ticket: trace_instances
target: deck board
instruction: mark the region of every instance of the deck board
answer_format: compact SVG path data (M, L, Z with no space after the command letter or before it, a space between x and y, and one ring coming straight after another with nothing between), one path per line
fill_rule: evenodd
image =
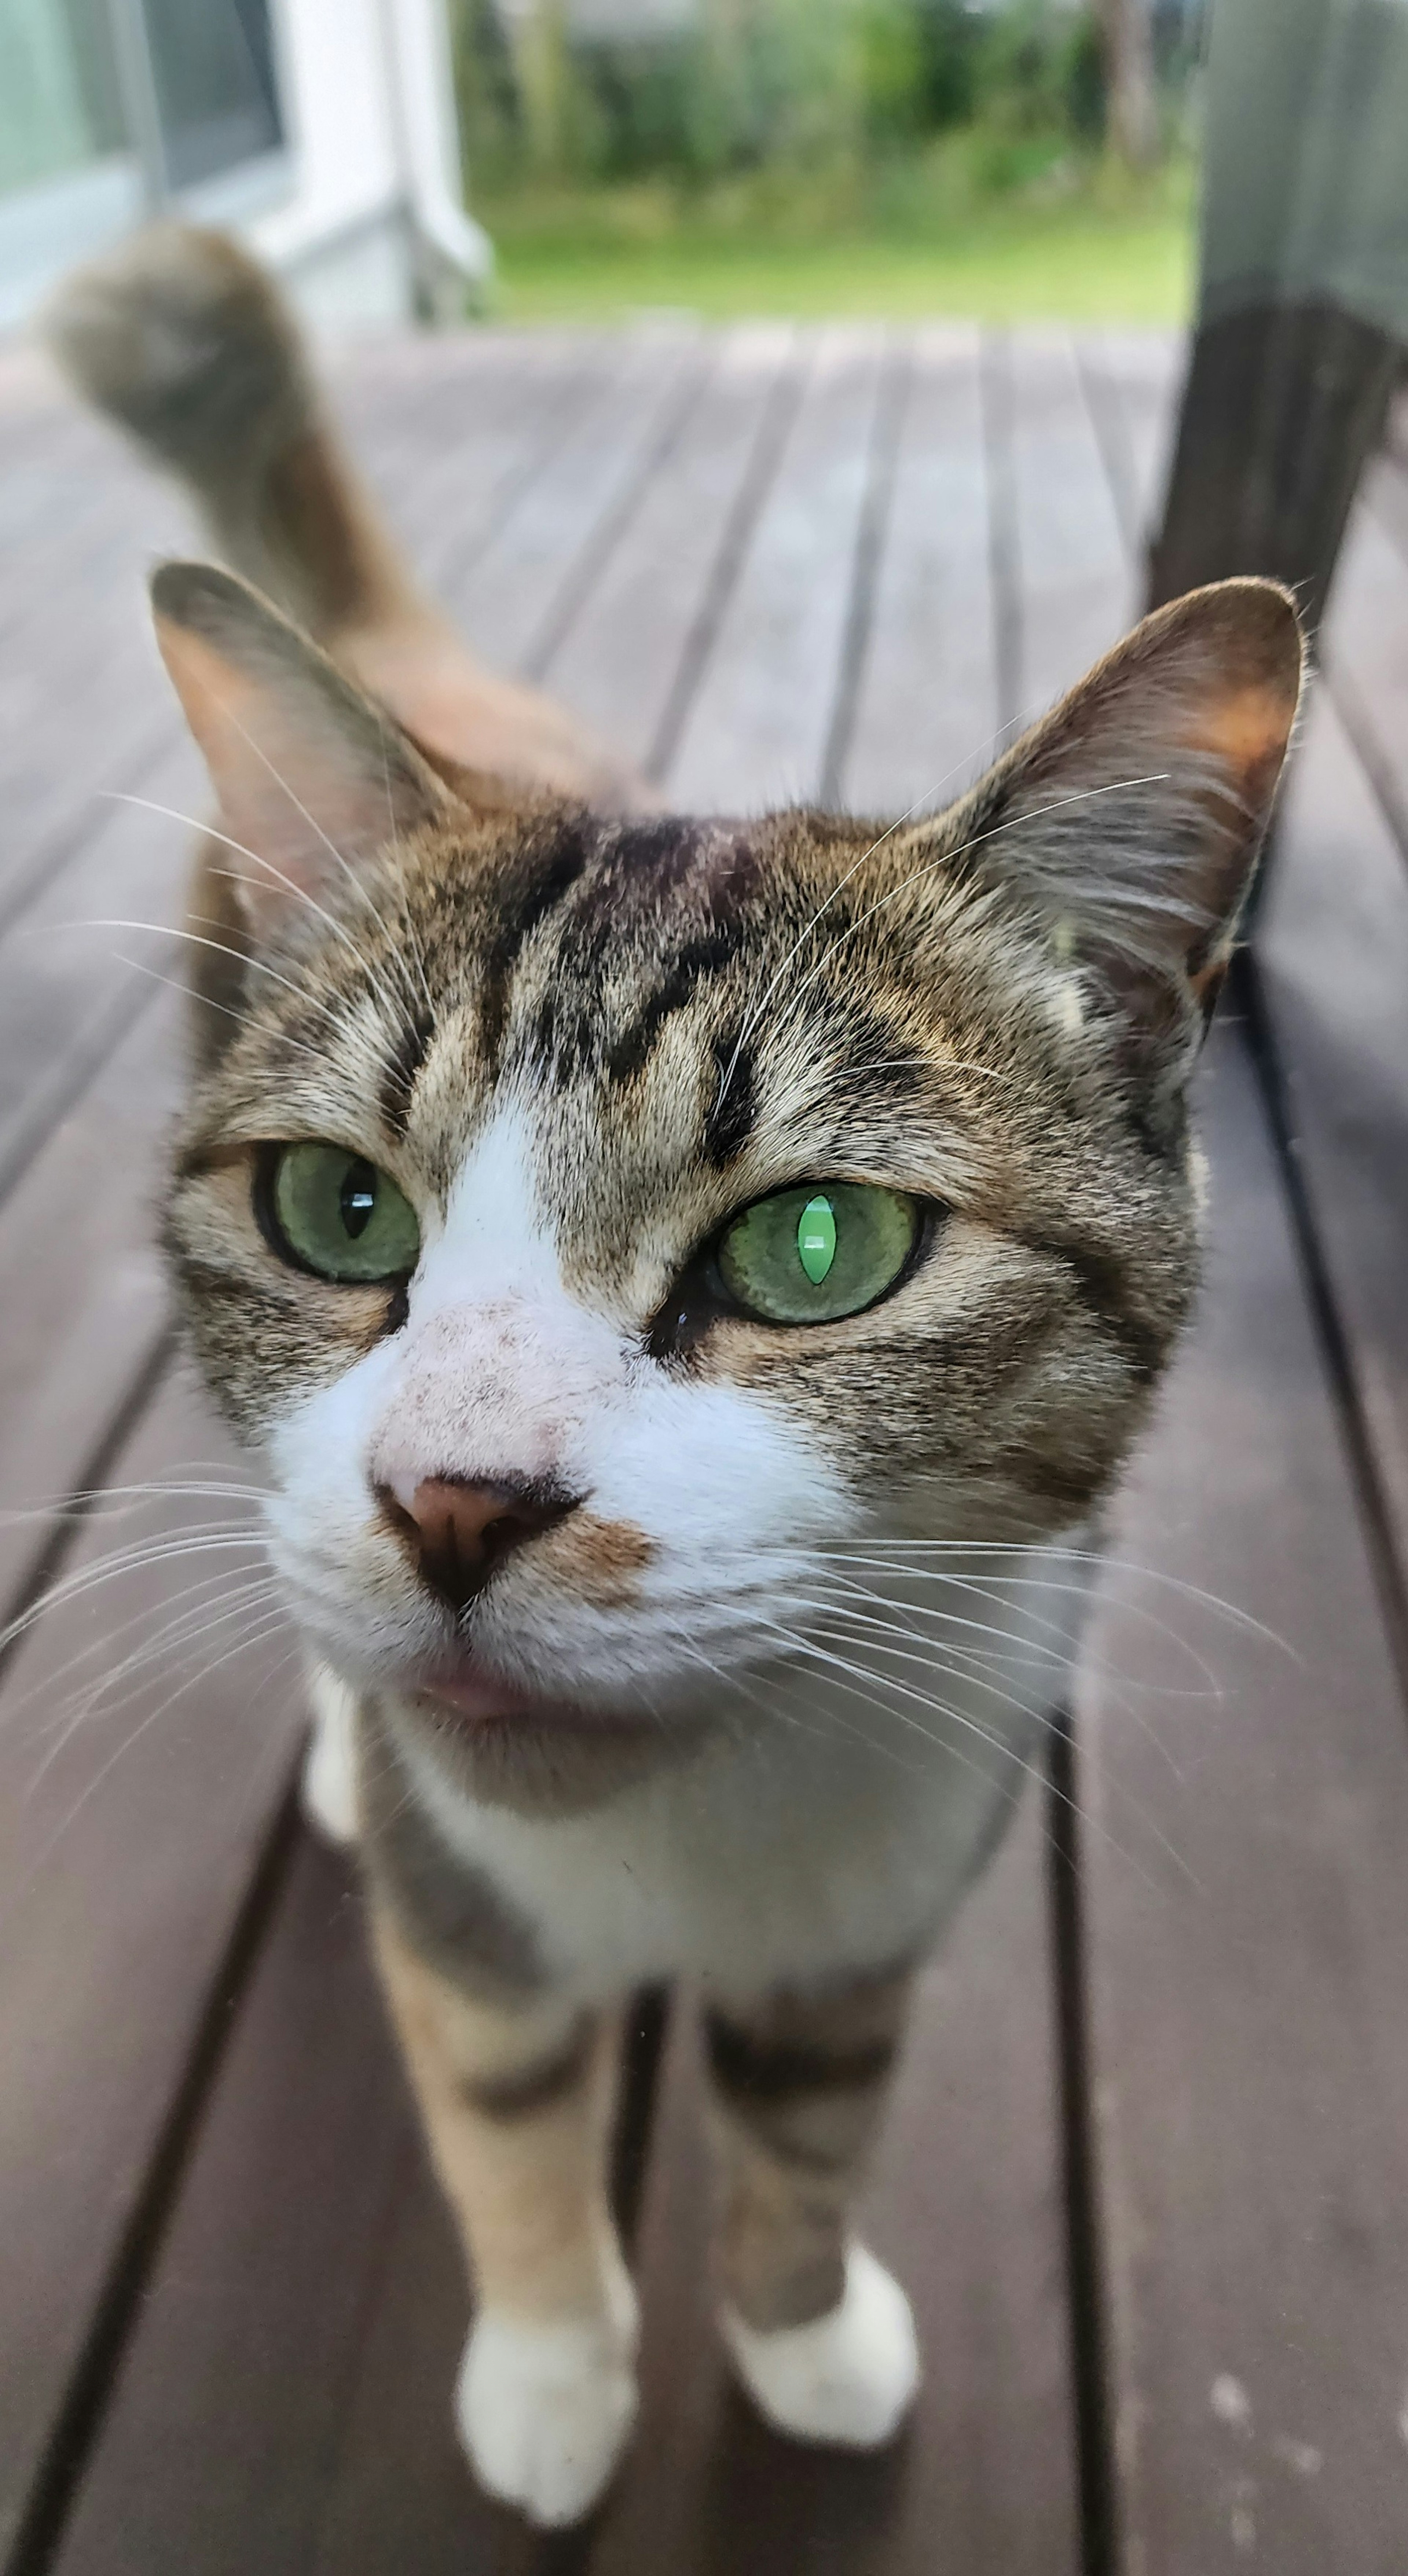
M1379 1560L1364 1532L1384 1475L1401 1512L1403 1303L1396 1299L1408 1069L1402 977L1408 955L1408 884L1357 756L1322 689L1290 785L1247 980L1285 1074L1311 1254L1324 1263L1349 1368L1365 1399L1372 1454L1367 1492L1289 1211L1254 1025L1224 1024L1210 1050L1201 1121L1213 1178L1213 1231L1201 1313L1116 1519L1112 1548L1133 1568L1110 1579L1077 1709L1089 1822L1083 1842L1100 2279L1110 2354L1111 2551L1121 2569L1215 2572L1257 2560L1293 2576L1327 2565L1376 2576L1408 2551L1408 2478L1393 2323L1407 2250L1402 2092L1408 2069L1388 2005L1406 1923L1391 1861L1408 1786L1408 1714ZM1084 370L1094 418L1109 404L1101 445L1136 579L1166 457L1168 359L1115 350ZM1347 633L1361 668L1374 666L1358 580L1337 588L1327 651L1337 679Z
M1041 1806L1033 1795L992 1871L921 1989L894 2100L860 2215L867 2238L909 2287L924 2343L926 2378L912 2427L894 2456L856 2461L803 2451L768 2434L733 2391L712 2326L708 2261L709 2173L703 2146L700 2059L692 2021L681 2014L666 2075L640 2254L645 2314L643 2419L636 2452L606 2508L589 2576L628 2576L661 2565L679 2576L769 2576L783 2566L804 2576L927 2576L936 2565L1022 2576L1073 2576L1080 2565L1046 1921L1046 1857Z
M1187 1700L1191 1675L1105 1620L1091 1644L1113 1672L1089 1678L1077 1706L1077 1741L1095 1821L1083 1844L1087 1990L1093 1999L1092 2067L1098 2274L1090 2286L1108 2335L1113 2531L1100 2535L1122 2568L1215 2571L1257 2550L1281 2571L1322 2565L1333 2533L1336 2566L1386 2567L1408 2542L1400 2442L1384 2333L1367 2332L1362 2375L1343 2368L1338 2335L1314 2324L1357 2296L1323 2244L1329 2144L1308 2114L1334 2097L1316 2084L1339 2039L1343 1996L1316 1990L1326 1939L1311 1902L1285 1899L1288 1836L1314 1839L1311 1793L1298 1805L1280 1770L1291 1691L1255 1661L1237 1703L1245 1720L1234 1751L1220 1700ZM1121 1522L1116 1543L1160 1577L1212 1587L1277 1623L1294 1606L1293 1645L1325 1650L1297 1541L1323 1549L1321 1617L1337 1598L1348 1643L1341 1680L1393 1793L1404 1748L1402 1702L1287 1221L1275 1157L1240 1030L1218 1041L1210 1137L1215 1190L1245 1193L1235 1257L1214 1260L1209 1330L1240 1328L1246 1342L1199 1405L1203 1345L1196 1342L1163 1403L1142 1518ZM1054 689L1121 623L1142 568L1141 530L1157 480L1161 433L1149 386L1085 365L1086 432L1066 391L1059 405L1061 445L1038 475L1021 477L1023 398L1032 403L1033 449L1060 370L1039 350L1012 384L1025 686L1036 671ZM1378 2153L1389 2169L1367 2187L1384 2233L1371 2258L1393 2284L1402 2261L1393 2220L1395 2072L1362 2135L1364 2174ZM1326 1479L1303 1513L1268 1503L1304 1441ZM1389 1990L1400 1913L1386 1881L1382 1957L1355 1956L1347 1982ZM1243 1640L1215 1629L1202 1646L1219 1688L1231 1691ZM1290 2236L1303 2252L1304 2302L1288 2330L1281 2245ZM1324 808L1302 833L1302 871L1324 882ZM1341 924L1339 989L1347 1012L1358 988ZM1186 1464L1168 1424L1196 1409ZM1247 2427L1222 2420L1244 2389L1256 2389ZM1198 1717L1195 1800L1179 1785ZM1208 1888L1202 1851L1221 1834L1219 1881ZM1298 2121L1296 2151L1275 2147L1276 2120ZM1109 481L1108 516L1095 509L1095 454ZM1155 1579L1143 1606L1149 1617L1169 1617ZM1354 1112L1331 1084L1324 1117ZM1347 1254L1362 1288L1364 1229ZM1255 2084L1229 2087L1238 2064L1256 2066ZM1338 2453L1333 2504L1319 2476ZM1283 2058L1262 2029L1289 2036ZM1304 1415L1319 1403L1319 1444ZM1305 1730L1324 1709L1310 1693ZM1099 416L1113 397L1120 429ZM1378 1119L1380 1158L1393 1122ZM1301 1339L1277 1349L1275 1326Z
M804 800L819 793L841 664L851 583L867 488L870 448L885 356L879 334L837 327L815 341L805 389L759 515L665 781L671 802L686 810L751 813L773 803Z
M1285 1078L1301 1172L1319 1223L1320 1245L1395 1537L1400 1568L1408 1578L1408 1350L1404 1350L1408 1263L1408 868L1328 692L1314 705L1279 833L1275 865L1257 929L1256 952Z
M370 2312L386 2273L406 2171L419 2161L411 2107L372 1978L350 1871L302 1838L212 2102L199 2156L177 2207L57 2563L65 2576L292 2576L316 2567L338 2461L358 2429L350 2420ZM443 2356L434 2333L427 2337L441 2376L429 2431L449 2450L448 2396L456 2343ZM390 2425L372 2430L383 2464L422 2496L423 2461L398 2454ZM445 2221L440 2252L456 2328L462 2303L458 2257ZM474 2493L459 2479L461 2567L473 2567ZM424 2564L411 2550L416 2505L406 2519L404 2568ZM427 2175L417 2197L439 2219Z
M275 1833L298 1723L291 1671L268 1697L236 1660L120 1753L121 1720L80 1730L36 1790L30 1778L69 1685L58 1669L113 1616L180 1617L195 1560L53 1619L0 1669L0 1852L8 1875L0 1976L0 2219L0 2564L38 2496L45 2564L65 2576L357 2576L792 2569L903 2576L941 2561L1005 2575L1205 2576L1260 2561L1284 2576L1385 2576L1408 2556L1405 2225L1408 1732L1372 1509L1401 1549L1408 1527L1402 1146L1408 1111L1408 884L1391 802L1402 771L1400 467L1372 481L1326 636L1336 695L1314 713L1254 970L1300 1141L1298 1209L1244 1029L1224 1028L1209 1064L1215 1252L1201 1318L1130 1488L1116 1573L1076 1710L1081 1918L1053 1914L1052 1796L1034 1800L927 1987L867 2214L876 2243L914 2285L931 2359L918 2425L889 2463L824 2462L774 2444L728 2391L708 2326L696 2059L681 2016L664 2077L641 2222L647 2365L643 2440L594 2530L545 2545L475 2495L453 2449L447 2397L467 2304L457 2252L423 2162L339 1865ZM419 567L494 658L538 671L688 803L740 810L819 791L902 810L1075 677L1129 616L1166 449L1176 357L1147 336L762 330L391 339L334 363L351 435ZM184 831L94 795L111 786L187 807L195 777L138 628L143 552L188 539L179 510L28 361L0 364L0 510L24 583L0 602L0 778L14 823L0 867L0 1599L23 1592L42 1553L81 1568L109 1534L61 1513L64 1494L217 1457L221 1441L161 1363L166 1313L146 1213L175 1059L177 1006L149 977L172 972ZM211 2028L231 1937L272 1854L284 1854L232 2023ZM1068 2225L1062 2104L1089 2127L1091 2204ZM1062 2094L1062 2012L1087 2010L1094 2094ZM1177 1591L1212 1588L1296 1649ZM102 914L150 922L134 933L60 928ZM160 2164L175 2116L192 2121L183 2159Z
M761 329L734 334L721 345L667 456L662 458L639 497L634 516L545 669L555 692L641 766L659 770L695 681L710 619L740 544L746 544L751 505L768 478L776 442L796 394L798 363L787 329Z
M1122 2567L1224 2576L1254 2560L1286 2576L1384 2576L1408 2554L1403 2322L1408 2293L1408 1911L1402 1893L1408 1839L1408 1729L1358 1524L1353 1483L1311 1322L1259 1094L1238 1031L1216 1040L1203 1112L1214 1176L1209 1280L1196 1332L1173 1372L1114 1527L1114 1554L1137 1571L1114 1576L1079 1700L1092 1820L1083 1858L1094 2000L1094 2098L1107 2230L1104 2259L1113 2341Z
M577 587L584 558L590 561L605 524L608 534L623 504L634 498L662 440L676 430L703 363L702 352L686 334L659 347L649 340L622 345L542 466L497 521L487 542L465 567L449 562L441 576L442 593L474 644L503 666L536 670L544 667Z
M901 420L892 490L878 548L870 646L856 681L854 709L839 771L843 801L858 812L889 816L922 804L939 805L958 793L992 748L998 725L990 560L987 463L983 440L978 334L935 331L918 337Z
M144 1546L131 1571L83 1588L26 1640L6 1668L0 1704L0 2064L0 2317L0 2550L7 2550L44 2502L45 2480L63 2469L51 2450L163 2141L288 1775L297 1719L286 1631L276 1639L252 1595L234 1621L219 1625L215 1583L248 1579L254 1547L155 1562L151 1551L165 1533L186 1543L230 1520L230 1505L182 1498L146 1505L135 1498L126 1509L99 1513L80 1530L68 1577L85 1576L115 1547ZM112 1486L133 1487L189 1461L204 1477L221 1448L203 1407L178 1381L165 1390L113 1462Z
M1025 720L1037 715L1109 647L1136 611L1134 576L1070 339L1054 335L1014 337L1005 349L1009 389L1019 633L1016 710Z
M159 995L112 1061L103 1084L90 1087L61 1124L23 1182L0 1207L0 1421L0 1628L48 1537L47 1503L88 1483L90 1459L153 1354L165 1327L167 1298L153 1236L153 1169L159 1136L177 1104L180 1006L175 995Z
M1362 1417L1372 1509L1387 1521L1401 1589L1408 1583L1408 1390L1401 1285L1408 1259L1408 1065L1403 998L1408 982L1408 629L1408 473L1387 454L1372 463L1356 503L1321 642L1325 673L1312 692L1299 750L1289 776L1256 919L1251 984L1261 1006L1268 1079L1279 1085L1313 1238L1309 1256L1328 1284L1351 1402ZM1106 449L1125 449L1136 569L1161 492L1177 366L1167 344L1106 339L1086 375L1089 385L1103 372L1102 399L1119 412Z

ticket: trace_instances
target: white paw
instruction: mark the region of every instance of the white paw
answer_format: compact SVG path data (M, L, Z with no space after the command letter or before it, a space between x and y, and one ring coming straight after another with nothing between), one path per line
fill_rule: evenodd
M351 1692L324 1665L314 1663L308 1670L308 1692L315 1720L302 1772L300 1797L304 1817L316 1832L339 1848L356 1844L359 1832L355 1731L355 1701Z
M606 2320L534 2324L492 2310L479 2315L466 2346L455 2393L456 2421L463 2445L480 2484L493 2495L517 2507L539 2526L562 2527L582 2520L603 2493L629 2436L638 2406L634 2372L635 2302L622 2276L630 2305Z
M860 2448L878 2447L896 2434L918 2387L921 2367L910 2305L901 2287L868 2250L857 2243L848 2250L844 2294L835 2310L800 2327L768 2331L752 2328L732 2309L724 2309L720 2321L724 2340L741 2379L763 2416L781 2432L803 2440Z

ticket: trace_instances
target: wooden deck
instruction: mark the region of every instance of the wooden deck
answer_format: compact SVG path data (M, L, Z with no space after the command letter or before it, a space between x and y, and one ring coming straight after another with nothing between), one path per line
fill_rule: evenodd
M1403 2576L1408 2527L1408 469L1386 455L1360 505L1253 957L1210 1048L1203 1094L1215 1209L1207 1295L1129 1489L1072 1725L929 1987L872 2193L871 2235L914 2287L929 2359L918 2423L892 2459L854 2463L787 2450L729 2395L707 2326L702 2172L689 2030L668 2033L650 2128L635 2120L636 2242L647 2316L645 2418L629 2467L589 2533L546 2544L477 2498L451 2444L448 2399L465 2295L368 1975L348 1876L294 1822L288 1790L302 1722L288 1636L271 1624L228 1454L173 1353L150 1239L155 1140L174 1092L175 918L188 834L149 805L198 811L201 792L144 631L140 575L154 550L191 542L178 508L18 355L0 366L0 1618L62 1579L61 1605L8 1648L0 1680L0 2560L7 2576L920 2576ZM354 438L422 568L489 653L545 679L694 805L742 808L796 792L896 810L966 772L995 733L1069 682L1130 617L1177 368L1163 342L761 329L729 335L437 339L366 349L338 365Z

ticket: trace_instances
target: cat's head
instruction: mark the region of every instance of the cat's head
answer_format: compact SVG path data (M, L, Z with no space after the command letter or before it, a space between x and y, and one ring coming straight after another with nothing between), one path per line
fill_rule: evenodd
M1194 1290L1197 1230L1183 1092L1231 943L1295 715L1302 657L1293 607L1269 584L1223 584L1152 617L946 815L892 827L802 810L751 821L620 821L443 777L253 592L210 568L168 566L155 583L161 643L214 778L252 950L223 1052L199 1082L176 1151L166 1234L207 1381L271 1469L274 1552L307 1631L344 1674L481 1716L549 1701L603 1716L695 1709L770 1652L865 1552L910 1540L1017 1543L1079 1526L1124 1459Z

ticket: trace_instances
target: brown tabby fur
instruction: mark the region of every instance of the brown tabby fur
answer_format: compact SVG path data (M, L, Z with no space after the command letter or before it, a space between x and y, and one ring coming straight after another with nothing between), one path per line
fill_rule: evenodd
M292 828L218 725L221 706L297 762L350 869L320 874L316 907L281 904L247 851L207 844L191 916L208 949L196 1078L174 1158L165 1233L205 1378L240 1431L256 1441L292 1396L333 1381L402 1320L400 1291L329 1286L280 1263L254 1215L251 1175L270 1141L329 1136L374 1159L417 1201L441 1202L498 1093L525 1083L554 1102L539 1180L574 1292L673 1369L784 1404L892 1531L1004 1541L1064 1532L1091 1514L1129 1450L1195 1290L1197 1221L1182 1089L1227 957L1295 711L1301 660L1292 607L1270 585L1228 584L1151 618L948 813L906 828L803 808L747 821L658 817L650 790L535 693L484 672L408 580L328 430L290 325L265 282L228 243L170 227L71 289L56 331L85 388L193 484L221 554L276 604L203 567L167 567L154 587L162 644L238 841ZM484 2297L528 2318L590 2312L597 2297L615 2028L544 1989L532 1930L416 1839L386 1751L366 1780L379 1957L434 2149ZM729 2191L721 2261L736 2310L755 2327L793 2327L835 2306L846 2213L899 2031L907 1974L895 1972L717 2009L708 2042ZM943 1212L936 1253L898 1295L847 1321L788 1334L724 1313L672 1344L672 1300L697 1253L734 1209L809 1172L903 1188ZM521 1578L626 1620L653 1543L643 1531L578 1515L529 1551ZM484 1799L518 1796L465 1754L467 1786ZM553 1792L568 1810L608 1793L606 1773Z

